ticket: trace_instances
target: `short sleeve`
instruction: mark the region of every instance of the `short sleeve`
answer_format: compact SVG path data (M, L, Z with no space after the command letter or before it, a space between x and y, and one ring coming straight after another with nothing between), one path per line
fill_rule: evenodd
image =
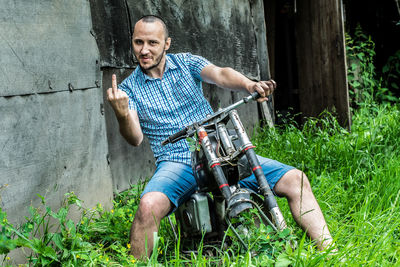
M190 71L192 76L201 81L202 81L200 74L204 67L211 64L211 62L204 58L200 56L190 54L189 52L187 55L187 60Z
M125 79L122 83L118 85L118 89L119 89L125 92L128 96L129 97L128 104L130 110L137 110L136 105L134 99L133 88L134 82L133 84L133 79L129 79L132 77L130 75L129 77Z

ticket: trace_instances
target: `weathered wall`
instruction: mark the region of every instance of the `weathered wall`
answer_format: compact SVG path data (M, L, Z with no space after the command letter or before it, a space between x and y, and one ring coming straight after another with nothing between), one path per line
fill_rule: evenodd
M140 17L146 14L153 14L163 16L169 28L172 43L169 53L188 52L204 56L216 65L233 67L253 79L269 78L268 59L266 49L266 39L262 1L223 0L197 1L193 0L185 1L178 0L164 1L158 0L154 1L146 0L135 1L125 0L93 0L91 4L95 36L100 49L101 63L103 70L103 91L110 87L112 73L117 74L118 80L122 81L137 65L132 55L131 42L131 35L134 24ZM113 176L114 186L120 190L125 189L140 178L150 177L154 169L154 161L147 145L136 148L129 146L119 135L116 119L110 107L106 104L106 118L111 170ZM204 91L206 96L210 101L214 110L228 105L242 97L243 93L219 89L214 86L204 85ZM257 104L241 107L239 111L246 126L251 132L254 125L258 122L259 116Z
M65 193L73 191L90 207L98 202L111 204L113 190L122 191L140 178L149 177L154 170L154 160L146 140L141 147L135 148L127 144L120 136L114 114L105 99L104 91L110 86L111 74L116 72L120 82L136 67L131 48L132 23L144 14L157 14L165 17L173 39L171 52L190 52L204 56L217 65L233 67L254 79L267 78L269 72L265 44L265 30L262 1L221 0L199 1L150 1L98 0L86 1L36 0L22 1L0 0L0 186L8 184L1 192L1 206L7 211L12 222L16 222L27 213L27 205L40 203L36 194L44 195L53 207L59 206ZM214 109L225 106L241 98L244 94L220 89L213 86L205 86L204 90ZM241 118L250 131L259 118L257 104L240 107Z
M47 197L49 205L55 207L59 206L65 193L74 191L89 207L99 202L109 203L112 196L112 185L110 169L107 163L107 146L105 121L101 111L102 96L98 49L94 38L90 33L92 26L89 2L74 0L22 1L0 0L0 171L0 185L9 184L1 192L1 206L8 212L10 221L16 222L26 214L28 205L40 203L36 193Z

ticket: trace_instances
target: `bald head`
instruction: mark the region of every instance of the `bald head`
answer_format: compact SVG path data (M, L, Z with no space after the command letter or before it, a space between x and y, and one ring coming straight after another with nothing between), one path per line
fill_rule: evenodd
M169 36L169 33L166 25L162 18L161 18L157 16L151 15L148 15L144 16L140 19L139 19L135 25L135 27L138 22L149 23L159 23L162 25L164 33L164 35L166 40ZM133 34L134 34L135 28L133 30Z

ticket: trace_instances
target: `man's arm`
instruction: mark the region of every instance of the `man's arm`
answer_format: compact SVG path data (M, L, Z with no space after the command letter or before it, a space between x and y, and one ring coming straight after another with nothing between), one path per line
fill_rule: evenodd
M260 93L261 98L258 99L258 102L262 102L268 99L267 96L272 94L276 87L276 83L272 80L266 81L260 81L258 82L252 81L237 71L233 69L228 67L222 68L211 64L204 67L200 74L203 80L208 83L214 84L220 87L230 89L243 90L252 93L256 91Z
M143 139L143 134L140 126L139 121L136 110L129 110L128 103L129 99L127 94L123 91L117 88L117 81L114 73L112 76L112 88L107 89L107 98L111 105L114 111L116 116L119 123L119 129L121 134L126 140L130 144L134 146L139 146Z

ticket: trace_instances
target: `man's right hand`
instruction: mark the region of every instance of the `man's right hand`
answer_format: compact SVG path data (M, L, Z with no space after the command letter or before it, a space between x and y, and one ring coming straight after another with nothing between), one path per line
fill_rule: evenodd
M115 113L118 118L123 118L129 115L129 107L128 103L129 99L127 94L123 91L119 89L118 90L116 76L114 73L112 76L112 88L107 89L107 99L110 103Z
M114 73L112 76L112 88L107 89L107 98L115 112L120 127L120 131L121 135L125 138L127 142L134 146L139 146L143 139L143 134L142 132L136 110L129 110L129 99L128 95L117 87L117 81L116 76Z

